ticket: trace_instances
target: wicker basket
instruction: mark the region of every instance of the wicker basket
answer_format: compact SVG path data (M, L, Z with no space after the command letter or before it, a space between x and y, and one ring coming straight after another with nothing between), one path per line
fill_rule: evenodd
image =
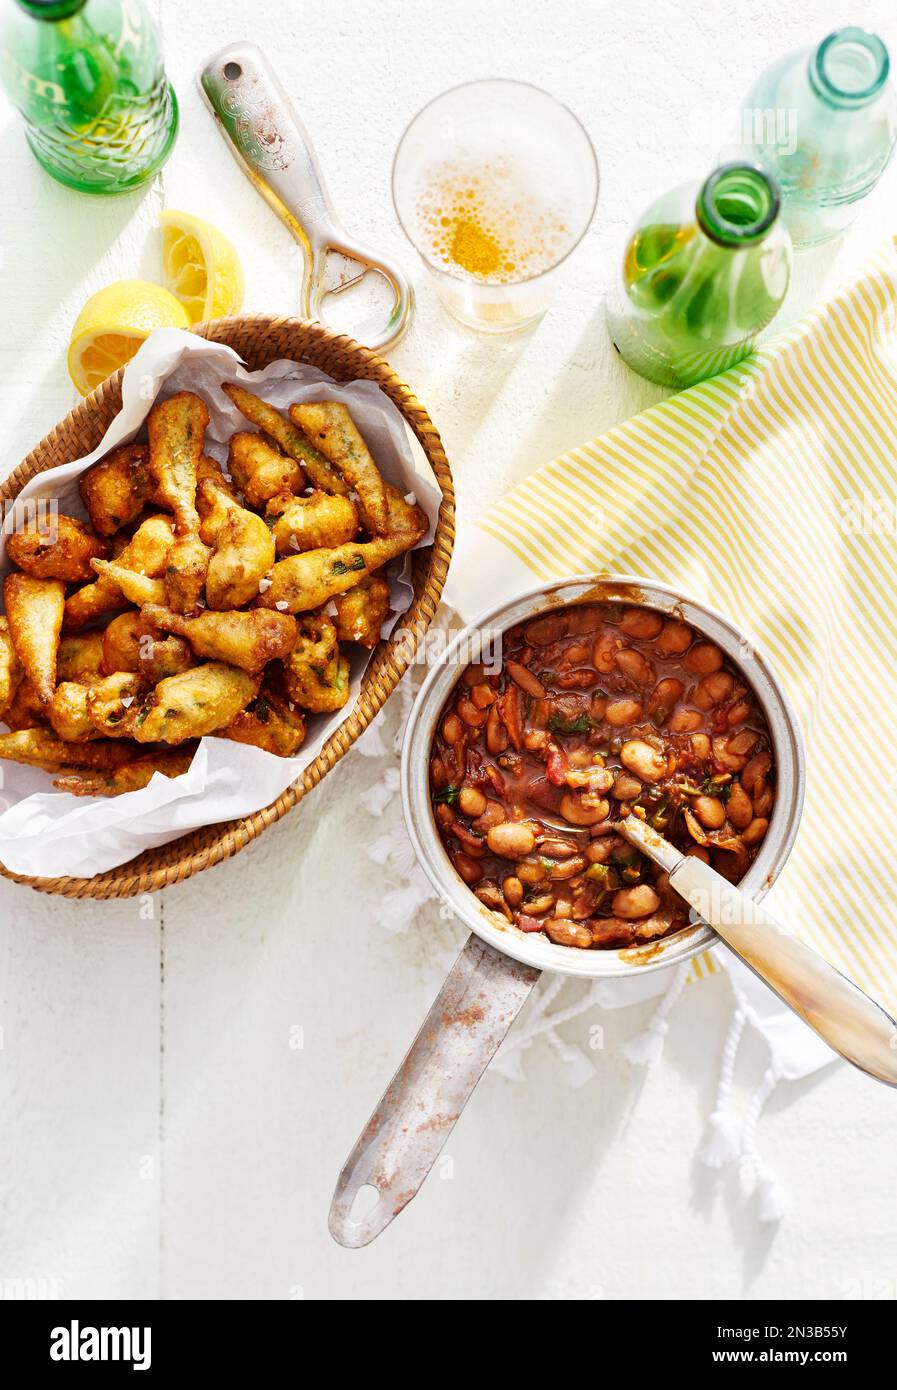
M335 334L319 324L292 318L253 315L213 321L196 327L197 334L231 346L254 371L281 357L313 365L339 380L369 379L377 383L404 416L425 451L443 495L433 546L414 553L414 600L402 623L406 635L400 647L391 640L381 644L367 670L355 707L295 784L280 795L271 805L243 819L204 827L139 856L127 864L89 878L21 876L0 867L3 876L49 894L95 899L122 898L156 890L181 881L236 854L301 800L329 772L371 722L399 682L435 613L447 574L454 538L454 493L450 468L436 429L417 399L382 359L347 336ZM96 447L121 405L121 370L76 406L0 485L0 499L10 502L34 475L89 453Z

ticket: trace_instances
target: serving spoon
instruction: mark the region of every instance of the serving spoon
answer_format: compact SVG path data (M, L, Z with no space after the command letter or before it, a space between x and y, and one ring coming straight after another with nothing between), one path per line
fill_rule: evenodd
M614 826L616 831L668 873L671 886L718 935L725 944L837 1053L866 1073L887 1084L897 1087L897 1021L807 944L787 932L760 901L727 880L698 857L685 855L639 818L630 814Z

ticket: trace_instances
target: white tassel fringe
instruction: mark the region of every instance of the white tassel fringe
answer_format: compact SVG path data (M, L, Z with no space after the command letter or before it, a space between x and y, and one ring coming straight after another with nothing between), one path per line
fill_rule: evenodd
M708 1120L704 1142L699 1152L699 1158L707 1167L716 1169L732 1162L739 1156L739 1133L734 1119L724 1110L716 1109L711 1114Z
M756 1191L759 1220L764 1223L777 1223L785 1215L786 1207L783 1193L776 1180L772 1174L766 1171L758 1179Z
M630 1063L649 1067L657 1065L662 1058L665 1040L669 1027L667 1017L678 999L684 986L691 966L686 962L678 968L665 994L643 1033L636 1035L622 1044L622 1053Z
M739 1155L740 1139L737 1126L729 1110L736 1057L746 1020L745 1010L739 1006L735 1012L723 1048L716 1104L709 1118L703 1145L699 1152L699 1158L707 1166L715 1169L734 1161Z
M662 1058L665 1040L669 1026L666 1019L656 1017L651 1019L643 1032L622 1043L621 1048L623 1054L630 1063L648 1067L657 1065Z
M763 1223L774 1223L781 1219L785 1211L783 1195L772 1173L762 1161L756 1148L755 1135L757 1123L764 1107L778 1083L778 1073L774 1061L767 1069L759 1086L750 1101L744 1120L741 1150L743 1166L752 1168L756 1181L755 1193L759 1218Z

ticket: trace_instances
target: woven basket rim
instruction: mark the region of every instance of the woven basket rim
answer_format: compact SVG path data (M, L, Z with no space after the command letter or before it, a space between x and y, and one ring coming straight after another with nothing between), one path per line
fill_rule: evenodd
M347 752L389 698L413 658L438 606L450 563L455 531L454 489L451 471L438 431L421 403L383 358L345 334L336 333L321 324L290 316L251 314L204 322L191 329L196 335L231 346L243 357L239 344L250 347L254 339L278 344L265 361L282 357L308 361L308 351L323 360L313 362L332 375L326 363L355 372L338 380L367 379L375 381L397 406L425 452L442 494L433 545L415 552L415 598L403 618L401 644L393 637L376 651L355 705L299 779L270 805L239 820L200 828L94 877L19 875L0 864L0 876L44 893L80 899L119 899L156 891L182 881L238 853L306 796ZM72 408L0 484L0 501L12 501L32 477L87 453L97 445L83 442L99 429L96 444L121 406L122 368ZM153 867L153 860L169 859L175 846L201 841L174 861ZM301 355L281 350L283 338L295 338Z

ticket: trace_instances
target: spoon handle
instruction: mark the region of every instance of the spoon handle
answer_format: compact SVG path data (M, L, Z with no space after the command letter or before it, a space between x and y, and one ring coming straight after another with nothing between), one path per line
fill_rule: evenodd
M897 1087L897 1021L807 944L785 931L763 904L730 883L696 857L686 857L670 872L670 883L748 966L837 1053L878 1080Z

